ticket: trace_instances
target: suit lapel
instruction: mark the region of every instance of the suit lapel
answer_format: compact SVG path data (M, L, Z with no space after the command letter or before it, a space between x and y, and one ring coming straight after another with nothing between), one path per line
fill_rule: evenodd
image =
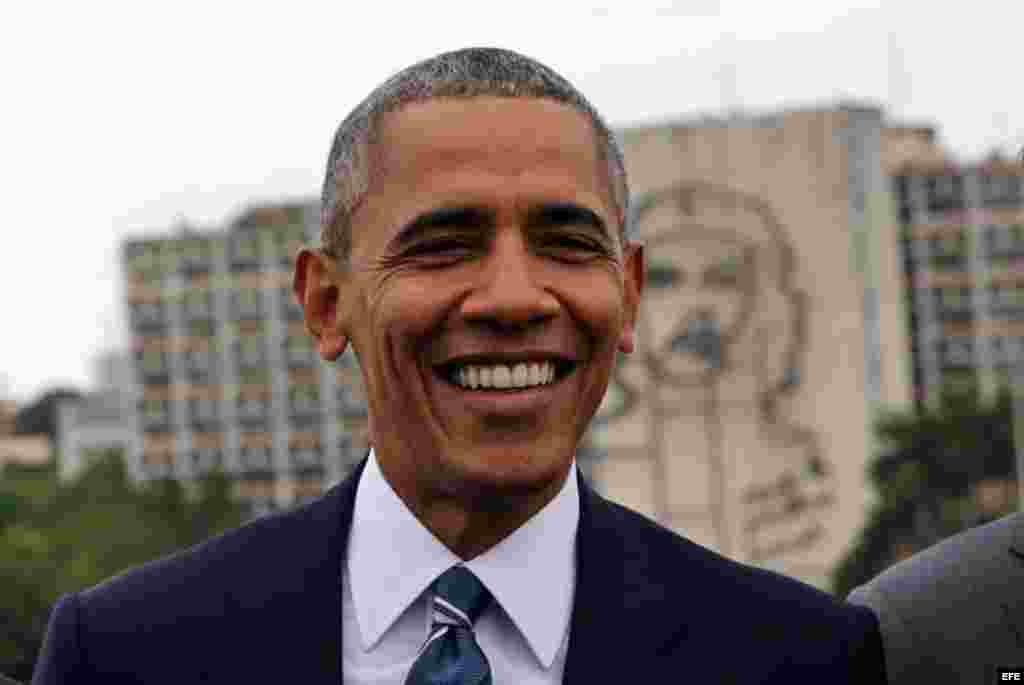
M594 492L580 475L580 520L577 538L577 582L572 615L570 639L563 682L567 684L588 684L598 682L628 682L636 679L638 666L650 665L652 656L686 638L691 621L664 609L676 584L666 585L656 559L652 558L643 541L634 538L635 526L624 526L621 511Z
M572 614L570 639L563 682L583 684L635 680L637 664L648 663L652 656L684 640L695 618L685 619L664 609L677 582L665 583L663 571L642 540L634 539L635 527L624 525L622 511L598 495L579 474L580 520L577 535L577 582ZM336 685L342 682L341 663L341 569L351 526L357 484L366 463L365 457L347 479L300 512L302 540L287 550L281 564L294 572L262 579L264 608L279 621L280 631L273 652L274 662L289 664L293 681L314 685ZM267 599L264 588L274 586L275 593Z
M291 527L294 531L278 550L273 567L254 575L255 584L237 595L240 606L260 601L262 614L273 618L274 643L268 654L253 653L253 663L264 663L265 671L254 675L265 677L286 665L288 681L314 685L338 685L341 681L342 610L341 567L350 531L357 483L366 463L365 458L346 480L306 507L293 512L297 519ZM273 588L269 597L266 588Z

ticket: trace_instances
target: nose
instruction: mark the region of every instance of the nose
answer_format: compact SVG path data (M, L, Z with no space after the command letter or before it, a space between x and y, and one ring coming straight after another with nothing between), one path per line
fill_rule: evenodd
M484 323L497 328L521 328L556 316L560 306L558 300L537 281L541 258L530 254L520 230L497 231L490 254L485 258L482 268L480 283L464 301L462 307L462 314L467 321Z

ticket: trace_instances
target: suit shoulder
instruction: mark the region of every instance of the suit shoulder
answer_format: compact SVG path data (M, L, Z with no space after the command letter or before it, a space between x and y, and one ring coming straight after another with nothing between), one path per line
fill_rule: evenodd
M970 588L969 579L980 579L993 574L995 570L1013 563L1010 553L1014 534L1018 528L1024 526L1024 514L1017 513L959 533L891 566L855 592L878 594L895 597L905 597L912 602L917 595L933 596L936 591L947 597L958 595Z
M754 663L777 664L780 669L827 669L841 664L852 673L868 673L863 682L871 682L881 660L881 645L877 620L869 609L848 604L832 595L787 576L732 560L700 545L623 506L605 500L595 506L598 527L581 558L604 560L604 568L616 570L594 572L605 583L614 584L623 610L661 636L672 636L659 644L660 654L718 653L725 644Z
M826 624L835 620L845 622L851 619L851 607L832 595L796 579L773 571L741 563L702 546L634 511L609 500L610 512L616 517L626 551L634 562L640 560L645 582L658 582L675 587L680 585L680 569L685 569L686 586L693 591L692 602L719 602L727 596L731 603L747 607L751 615L769 617L773 611L781 611L783 616L799 614L807 621Z
M129 569L81 592L82 603L92 611L102 611L106 608L123 609L142 603L181 606L211 593L220 594L238 585L238 569L264 568L274 557L283 554L303 536L303 523L308 517L308 506L264 516L209 538L197 544Z

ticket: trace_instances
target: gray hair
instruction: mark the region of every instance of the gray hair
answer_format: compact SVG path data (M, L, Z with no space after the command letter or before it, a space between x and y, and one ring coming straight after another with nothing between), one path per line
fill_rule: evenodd
M322 193L321 226L321 245L328 252L347 264L351 249L351 214L369 189L369 147L377 141L379 120L386 113L396 111L410 103L441 97L466 98L480 96L543 98L566 104L585 115L593 126L599 155L608 166L609 189L619 214L619 239L624 240L629 196L622 151L613 134L593 107L570 83L547 66L513 51L496 48L468 48L438 55L407 68L393 76L379 86L350 113L337 129L328 159Z

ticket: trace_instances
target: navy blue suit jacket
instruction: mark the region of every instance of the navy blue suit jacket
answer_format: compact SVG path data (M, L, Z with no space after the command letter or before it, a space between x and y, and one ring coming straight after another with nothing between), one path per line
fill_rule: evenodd
M33 681L34 685L217 683L335 685L341 682L341 573L357 484L365 459L352 476L309 504L290 511L263 517L177 554L140 566L90 589L62 596L55 605ZM849 605L795 580L728 560L671 532L640 515L598 496L580 477L581 512L578 533L578 573L564 683L608 683L885 683L883 655L877 619L869 609Z

